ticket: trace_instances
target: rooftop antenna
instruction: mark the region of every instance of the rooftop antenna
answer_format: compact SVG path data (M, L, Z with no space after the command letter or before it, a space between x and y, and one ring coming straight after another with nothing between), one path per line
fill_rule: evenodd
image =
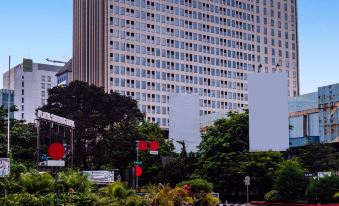
M56 60L52 60L48 58L46 58L46 61L54 63L64 64L68 63L66 62Z

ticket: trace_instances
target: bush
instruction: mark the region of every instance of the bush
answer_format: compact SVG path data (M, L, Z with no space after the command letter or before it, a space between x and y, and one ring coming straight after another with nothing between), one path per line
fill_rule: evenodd
M39 195L35 194L24 193L20 193L18 194L11 194L7 196L7 199L3 198L2 197L0 201L1 205L14 206L48 206L53 205L54 199L54 195L52 194Z
M126 198L134 193L134 191L132 190L127 189L125 185L123 183L119 182L115 182L111 184L110 184L107 186L100 189L100 192L104 194L104 196L110 197L113 198L122 198L120 199Z
M27 173L27 169L24 164L20 163L16 163L12 162L14 163L12 164L10 169L11 171L11 175L14 175L14 177L19 177L21 173Z
M278 201L278 191L274 190L269 191L271 192L266 193L264 197L265 201L272 202Z
M67 192L71 191L87 193L88 192L91 190L91 183L86 176L81 175L81 173L77 171L76 171L68 170L70 171L61 172L59 173L58 188L60 192Z
M339 177L337 176L327 176L325 177L313 180L308 187L307 192L308 197L312 200L318 202L326 203L335 201L335 197L334 197L337 191L339 191Z
M177 187L182 187L186 185L190 186L190 192L195 193L211 193L213 189L213 184L203 179L192 179L194 180L185 181L178 184L177 183Z
M128 198L126 204L128 206L148 206L147 202L146 201L146 200L141 197L132 196Z
M22 173L20 176L18 184L22 187L22 190L31 194L36 193L45 194L43 193L48 193L53 191L54 182L54 178L48 173L41 173L35 170L30 171L32 172Z
M174 206L180 206L184 204L193 204L193 200L191 196L190 198L190 193L187 189L180 187L176 187L170 191L170 194L174 204Z
M98 196L94 195L96 194L88 193L80 193L74 192L76 193L61 193L59 196L59 203L60 205L71 206L79 206L77 205L86 206L92 206L97 205L98 201Z
M219 203L219 199L215 197L214 197L210 194L209 194L201 201L200 206L214 206L218 204Z

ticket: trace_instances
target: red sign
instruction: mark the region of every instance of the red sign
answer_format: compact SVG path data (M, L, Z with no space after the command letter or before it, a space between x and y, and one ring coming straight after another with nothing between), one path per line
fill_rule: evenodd
M141 176L142 174L142 168L139 166L135 166L135 173L137 177Z
M63 145L59 143L54 143L50 145L48 149L48 155L54 160L58 160L62 159L65 153L65 150Z
M138 150L143 151L147 150L147 142L143 140L140 140L138 143Z
M159 146L157 142L156 141L152 141L150 144L150 150L153 151L157 151Z

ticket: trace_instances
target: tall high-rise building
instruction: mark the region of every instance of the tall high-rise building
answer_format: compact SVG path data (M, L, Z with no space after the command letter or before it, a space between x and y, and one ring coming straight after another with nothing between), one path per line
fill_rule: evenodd
M107 92L118 92L132 97L137 100L141 109L151 121L159 123L161 127L168 128L169 93L194 93L199 95L200 115L227 110L240 109L247 106L247 74L254 72L284 72L288 74L288 90L289 96L295 96L299 94L298 41L297 0L152 0L74 0L73 66L73 80L80 80L104 87Z
M48 89L50 89L57 85L57 79L55 75L61 67L59 66L45 64L35 63L29 59L24 59L23 63L19 64L3 74L3 88L8 90L9 89L14 91L14 104L18 110L14 112L14 118L20 120L24 120L28 122L33 123L36 118L36 109L42 106L47 103L48 95Z

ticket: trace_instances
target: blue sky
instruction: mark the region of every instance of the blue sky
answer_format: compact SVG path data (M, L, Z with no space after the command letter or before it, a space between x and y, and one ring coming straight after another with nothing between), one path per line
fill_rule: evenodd
M2 74L8 67L8 55L12 55L12 66L21 62L22 58L31 58L36 62L46 63L45 58L67 61L71 57L72 51L72 0L7 0L1 2L0 9L0 73ZM339 0L299 0L299 13L300 79L301 94L316 91L317 87L339 82ZM0 87L2 87L2 76L0 76Z

